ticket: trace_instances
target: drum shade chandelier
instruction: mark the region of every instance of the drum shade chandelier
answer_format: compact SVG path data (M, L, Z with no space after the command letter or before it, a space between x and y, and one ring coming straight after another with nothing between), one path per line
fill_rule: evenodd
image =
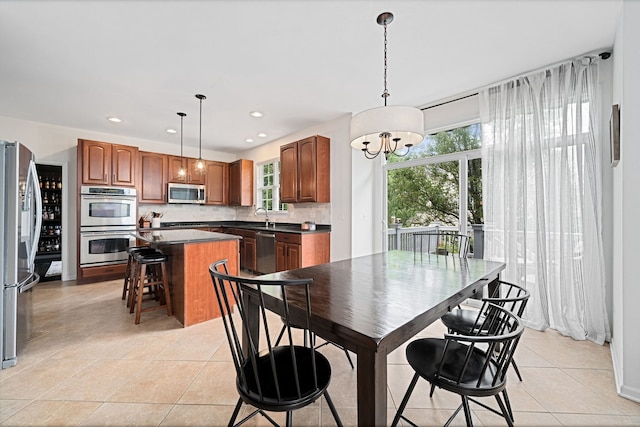
M414 107L406 106L387 106L387 99L390 95L387 88L387 25L393 21L394 15L389 12L384 12L377 17L377 24L384 26L384 90L382 94L384 101L384 106L363 111L353 116L350 125L350 136L352 148L361 150L368 159L375 159L380 153L384 153L386 160L391 153L399 156L406 156L409 152L411 147L421 143L424 138L423 134L424 128L424 117L422 111ZM396 151L403 148L407 148L402 154Z
M186 175L186 170L184 166L183 153L183 120L186 115L187 114L183 112L179 112L176 114L180 116L180 141L181 145L180 164L180 168L178 171L178 176L183 177L187 176Z
M196 94L195 96L200 102L200 116L199 139L199 157L195 164L194 173L198 175L204 175L206 171L205 164L201 157L202 139L202 102L207 96L200 94Z

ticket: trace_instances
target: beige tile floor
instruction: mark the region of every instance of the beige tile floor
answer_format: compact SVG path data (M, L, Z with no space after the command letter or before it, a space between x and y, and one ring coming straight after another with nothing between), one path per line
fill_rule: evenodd
M94 426L155 426L226 425L237 399L233 368L219 319L184 328L164 311L143 313L141 325L136 325L121 299L121 281L113 281L80 286L70 282L53 282L40 284L34 293L34 334L17 366L0 371L0 425L10 426L69 425ZM517 360L525 381L519 382L513 374L509 379L508 388L517 426L605 426L640 425L640 404L616 396L609 347L586 342L578 342L549 330L544 333L526 330L517 353ZM356 424L356 374L341 351L331 345L320 350L328 355L334 369L329 390L345 425ZM438 389L431 400L428 396L428 384L421 382L414 393L405 414L419 425L442 425L459 403L459 397ZM412 369L405 363L404 348L400 348L390 355L388 362L388 418L390 422L412 376ZM335 425L325 401L294 413L294 425ZM476 426L506 425L505 421L482 408L472 406ZM424 330L421 336L441 336L444 330L439 322ZM249 426L267 426L267 421L258 417L248 422ZM464 425L464 417L459 413L453 425Z

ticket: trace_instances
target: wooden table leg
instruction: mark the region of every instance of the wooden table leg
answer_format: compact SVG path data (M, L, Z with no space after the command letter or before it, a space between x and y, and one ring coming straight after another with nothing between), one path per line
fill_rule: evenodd
M247 328L243 329L242 345L244 356L248 358L250 355L248 351L250 347L247 334L246 335L247 329L254 339L254 343L257 348L259 347L259 322L260 310L258 298L251 296L248 292L243 292L243 297L244 307L246 311L246 318L248 322Z
M357 374L358 426L385 426L387 423L387 357L386 353L380 352L372 352L368 349L357 352Z

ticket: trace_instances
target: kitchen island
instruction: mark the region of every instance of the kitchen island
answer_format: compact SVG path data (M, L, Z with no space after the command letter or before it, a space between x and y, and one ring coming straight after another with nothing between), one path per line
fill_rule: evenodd
M239 243L240 237L227 234L191 229L170 230L162 229L141 232L135 235L138 239L161 251L168 256L167 272L169 276L173 312L175 317L186 327L212 319L220 317L221 313L217 301L209 272L209 265L217 260L224 259L228 260L227 266L230 274L235 275L239 274Z

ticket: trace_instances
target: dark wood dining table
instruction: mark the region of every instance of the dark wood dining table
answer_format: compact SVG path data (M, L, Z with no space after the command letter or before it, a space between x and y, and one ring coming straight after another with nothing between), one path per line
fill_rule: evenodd
M310 267L264 275L261 279L285 279L312 278L311 293L311 308L313 323L313 332L322 338L343 346L357 355L357 401L358 425L363 426L382 426L387 424L387 355L463 301L478 294L484 286L496 279L505 267L503 263L452 256L420 254L404 251L391 251L383 253L343 260ZM280 294L275 290L264 298L268 308L278 313ZM250 293L245 296L248 307L257 317L256 300Z

